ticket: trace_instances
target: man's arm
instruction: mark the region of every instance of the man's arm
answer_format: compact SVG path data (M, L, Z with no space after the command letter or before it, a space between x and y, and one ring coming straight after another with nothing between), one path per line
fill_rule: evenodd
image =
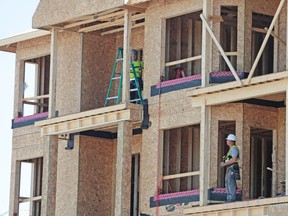
M223 167L228 166L236 162L237 157L233 156L235 157L232 157L232 159L224 163L225 162L221 162L220 164L220 167Z

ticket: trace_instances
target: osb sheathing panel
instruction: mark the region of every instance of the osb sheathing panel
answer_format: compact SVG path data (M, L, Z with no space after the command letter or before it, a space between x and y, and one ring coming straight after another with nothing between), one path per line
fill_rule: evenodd
M83 61L81 87L81 111L99 108L104 106L105 99L107 92L116 55L115 44L115 35L108 35L102 36L94 34L85 34L83 37Z
M45 139L45 142L43 148L44 157L43 160L43 175L42 180L43 178L42 193L42 201L43 205L41 207L41 215L55 215L56 192L57 172L57 168L58 146L58 136L50 136Z
M277 147L276 152L277 150L276 159L276 164L275 169L279 171L280 173L277 177L276 181L277 183L277 193L282 192L282 187L280 183L281 180L284 180L285 176L285 167L286 159L285 161L286 155L286 150L285 146L286 138L285 140L286 132L286 108L281 108L279 109L278 110L278 126Z
M81 16L94 14L106 10L121 6L124 4L124 0L96 0L92 1L88 0L80 0L82 1L74 0L65 0L61 1L53 0L47 0L43 1L40 1L36 10L33 16L32 23L33 28L37 28L55 24L64 22Z
M74 146L73 150L65 150L66 145L68 141L60 140L58 144L57 174L56 197L56 201L55 216L77 216L77 209L78 187L79 163L79 136L74 136Z
M288 204L286 203L283 204L269 205L268 210L268 215L270 215L273 216L271 215L283 216L287 215L288 209Z
M132 150L132 154L139 154L141 153L142 143L142 134L138 134L140 135L134 135L133 138Z
M145 30L145 48L144 46L145 69L143 77L144 81L144 87L145 91L143 92L144 98L150 97L150 86L155 85L159 80L160 74L162 74L164 69L164 65L165 53L161 53L162 49L166 49L163 43L165 40L165 35L166 33L164 27L165 19L201 10L202 8L203 2L199 0L191 2L186 0L180 1L173 0L173 1L163 1L153 1L149 4L149 8L145 11L145 26L149 26Z
M77 33L69 32L63 32L58 34L57 64L57 69L56 92L56 109L59 113L59 117L60 116L76 113L80 111L81 79L82 46L81 39L81 34Z
M27 147L31 147L37 145L41 145L43 144L45 139L47 139L47 137L41 137L40 133L32 133L30 134L29 134L21 136L13 136L13 150L15 149L19 149Z
M244 33L245 6L245 1L231 0L215 0L213 3L213 10L212 15L219 16L221 15L221 6L237 6L238 12L237 17L238 15L237 22L237 54L237 67L234 69L239 71L243 70L244 66L244 41L245 34ZM219 62L221 54L220 55L219 50L216 46L214 42L213 43L212 47L213 53L213 57L211 60L212 67L212 71L217 70L219 70ZM213 31L215 35L219 42L220 42L220 22L213 22ZM226 51L228 50L223 50Z
M116 154L116 146L112 140L81 136L80 139L79 166L79 181L78 200L78 204L77 215L112 215L113 211L114 192L115 180Z
M252 14L253 12L260 13L272 16L274 16L280 1L279 0L275 1L271 1L267 0L263 1L264 0L246 0L246 4L245 6L246 10L245 15L245 54L244 67L244 71L250 71L251 67L253 63L251 58L251 53L252 25Z
M145 91L143 92L144 98L149 98L149 108L150 120L152 124L148 131L143 130L142 139L141 160L140 164L141 168L140 181L140 212L148 214L155 214L155 208L149 208L149 197L156 195L158 186L157 181L158 173L161 173L162 167L157 167L159 157L158 134L159 136L158 125L158 96L150 98L150 86L155 85L159 80L160 75L163 71L164 67L163 63L165 56L161 51L163 44L162 42L165 38L165 33L162 23L163 19L197 11L202 9L202 1L193 1L193 5L190 1L152 1L146 11L145 26L149 26L149 28L145 28L145 44L144 49L145 69L143 77L144 81L144 87ZM185 97L185 92L183 91L178 91L173 94L168 93L160 96L163 101L161 108L161 127L177 127L178 124L183 126L181 120L188 124L192 124L194 118L200 118L196 115L183 115L183 112L193 112L191 105ZM173 119L169 120L170 116L168 115L174 115ZM183 105L184 111L181 109ZM188 104L187 107L183 104ZM163 117L165 116L167 120Z
M27 60L51 54L50 53L50 36L43 36L45 37L41 37L17 43L16 57L15 74L14 95L14 110L13 115L14 117L18 117L18 112L21 110L18 110L18 101L23 98L19 98L19 84L23 82L20 77L21 77L20 64L21 61Z
M210 182L209 187L217 187L217 175L220 170L219 165L222 159L218 157L218 135L219 129L218 127L219 121L235 121L236 125L236 134L237 140L236 145L240 151L240 158L242 158L243 152L243 134L242 130L243 126L243 104L225 104L227 105L215 106L211 107L210 130ZM237 181L238 187L241 187L242 182ZM223 141L223 145L227 145L224 139ZM243 161L240 159L240 166L242 165Z
M278 122L277 123L278 116L278 112L276 108L259 106L256 105L244 104L244 117L243 132L244 136L242 146L243 144L242 153L242 157L240 165L242 168L242 186L243 198L249 198L250 184L250 131L251 127L273 130L277 130Z
M138 27L140 28L136 28L132 29L131 34L131 45L130 43L131 49L143 49L144 47L144 27ZM123 47L123 30L122 32L116 33L116 40L115 55L113 56L116 56L116 54L118 47ZM143 56L143 62L145 57L146 56Z
M277 71L285 71L286 69L286 47L284 43L276 39L276 40L273 41L277 43L278 45L276 51L277 49L277 53L275 53L277 56ZM278 32L277 30L276 33L283 41L286 41L287 29L286 31L287 23L287 18L286 20L287 12L287 4L284 4L283 8L280 15L278 22L278 26L276 24L276 30L278 27Z

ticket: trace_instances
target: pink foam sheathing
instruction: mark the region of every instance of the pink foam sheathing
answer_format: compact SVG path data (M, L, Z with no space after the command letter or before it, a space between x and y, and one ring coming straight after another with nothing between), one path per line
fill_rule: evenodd
M39 113L32 115L25 116L23 117L19 117L14 119L14 123L22 122L25 121L34 120L39 118L48 117L48 112L42 112L44 113Z
M201 74L196 74L198 75L194 75L186 77L170 80L162 82L161 83L161 87L165 87L174 85L183 83L195 80L201 80ZM160 82L156 84L156 88L160 88Z
M183 197L195 195L199 195L199 191L198 189L196 190L192 190L180 192L171 193L167 194L161 194L157 196L154 197L154 201L161 200L167 200L167 199ZM226 189L224 188L214 188L214 189L209 192L211 193L226 193ZM237 189L236 192L236 194L241 194L242 192L242 190L241 189Z
M154 197L154 201L159 200L165 200L173 198L185 197L186 196L199 195L199 191L198 189L196 190L192 190L180 192L171 193L167 194L161 194L157 196Z
M211 77L225 77L229 76L227 77L232 76L234 76L231 71L214 71L210 73L211 75ZM242 73L243 72L236 72L236 73L239 77Z

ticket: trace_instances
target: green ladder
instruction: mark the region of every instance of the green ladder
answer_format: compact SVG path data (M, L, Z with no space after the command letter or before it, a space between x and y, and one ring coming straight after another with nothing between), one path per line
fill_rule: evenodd
M119 104L121 97L122 84L123 74L123 48L118 48L117 54L116 55L116 59L114 63L113 70L112 72L106 97L104 107L106 107L111 100L116 100L115 104ZM137 91L138 98L133 100L130 100L130 102L136 102L142 104L143 102L143 100L139 83L137 77L136 79L136 74L134 66L132 63L132 59L130 57L130 62L131 68L133 72L135 78L131 79L130 80L130 81L135 80L136 88L134 89L130 89L130 92ZM112 87L113 87L113 83L116 81L118 81L117 95L115 96L110 96ZM117 68L119 69L118 64L121 63L122 63L120 71L117 72Z

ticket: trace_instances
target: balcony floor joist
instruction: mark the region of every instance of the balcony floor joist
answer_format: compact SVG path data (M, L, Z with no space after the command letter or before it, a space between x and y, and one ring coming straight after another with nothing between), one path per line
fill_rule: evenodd
M35 124L36 127L41 127L41 136L56 135L67 134L91 130L101 129L109 127L110 131L118 127L118 123L122 121L129 121L137 125L142 121L142 106L137 104L120 104L112 106L96 109L75 114L64 116L59 117L37 122Z
M281 93L285 93L288 86L288 70L283 72L275 73L261 76L252 78L250 85L245 85L241 87L237 85L236 81L203 88L188 90L186 93L187 96L192 98L192 107L200 107L204 99L206 105L215 105L232 102L244 100L249 98L253 98L262 97L274 94Z

